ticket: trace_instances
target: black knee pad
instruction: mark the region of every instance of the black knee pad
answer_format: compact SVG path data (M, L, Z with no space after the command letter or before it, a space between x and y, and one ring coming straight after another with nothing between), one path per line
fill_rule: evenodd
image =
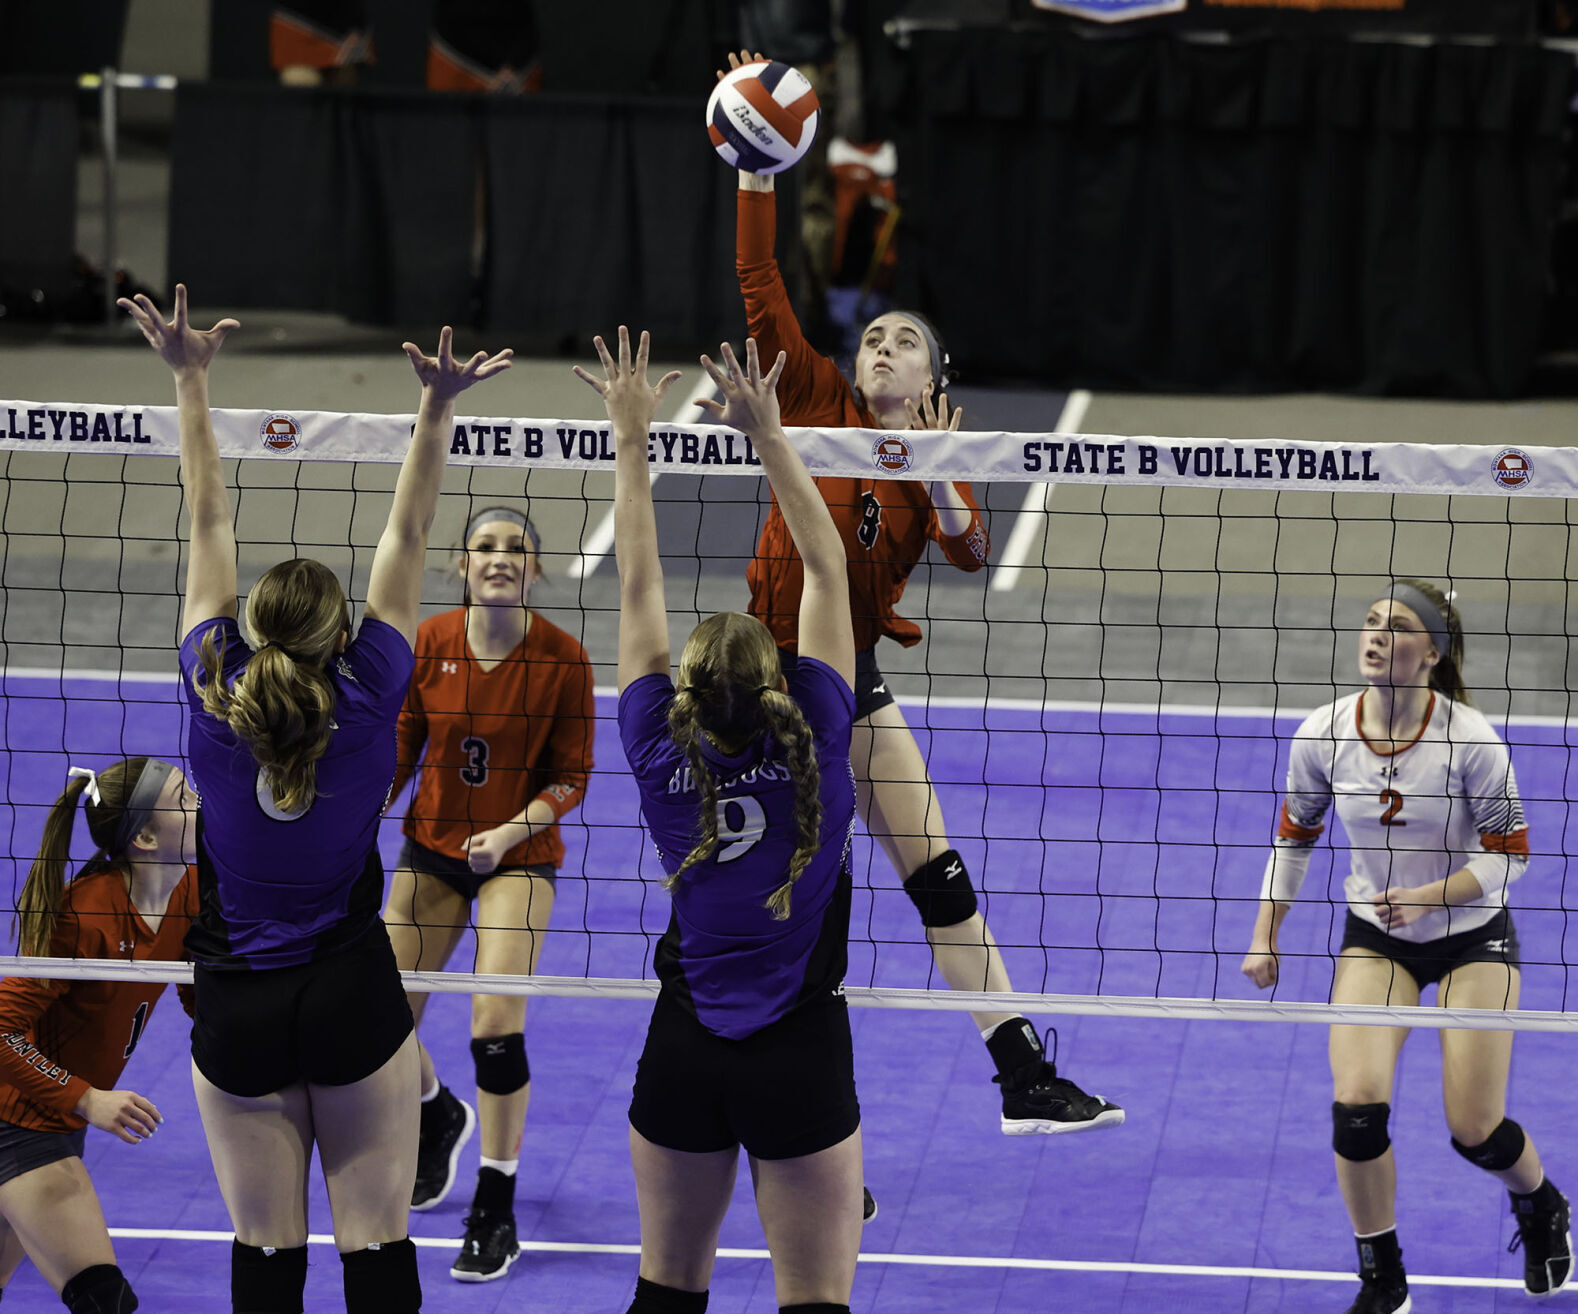
M304 1288L307 1272L307 1250L305 1246L285 1248L263 1248L245 1245L236 1240L232 1246L231 1283L233 1314L301 1314L304 1308Z
M1390 1146L1388 1123L1390 1108L1389 1103L1351 1104L1336 1102L1332 1105L1334 1125L1333 1148L1338 1156L1354 1162L1367 1162L1381 1157Z
M421 1291L414 1245L408 1237L399 1241L382 1243L359 1251L342 1254L346 1314L417 1314L421 1304Z
M638 1277L634 1299L625 1314L704 1314L707 1308L709 1295L708 1291L692 1292L668 1287Z
M1503 1172L1514 1166L1525 1150L1526 1136L1520 1125L1505 1116L1501 1122L1483 1143L1473 1146L1465 1146L1454 1138L1451 1142L1454 1149L1472 1164L1489 1172Z
M61 1301L72 1314L130 1314L139 1308L139 1302L121 1270L114 1264L93 1265L80 1271L65 1283L60 1294Z
M470 1046L475 1066L477 1087L486 1093L503 1096L521 1090L531 1080L522 1032L507 1035L472 1039Z
M918 910L922 924L927 927L951 927L969 920L978 910L977 898L962 858L956 850L951 849L920 867L904 881L904 889Z

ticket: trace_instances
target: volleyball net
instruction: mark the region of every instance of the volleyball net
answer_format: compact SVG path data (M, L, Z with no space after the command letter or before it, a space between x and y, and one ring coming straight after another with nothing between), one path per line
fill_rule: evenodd
M935 551L915 572L899 609L926 632L917 648L882 643L877 656L929 766L949 839L965 858L1017 991L1011 997L947 990L883 846L857 831L848 995L872 1006L1261 1019L1378 1021L1569 1030L1578 948L1567 876L1575 780L1567 758L1578 448L1269 442L1019 433L944 434L792 430L812 473L864 479L971 480L985 507L995 545L985 573L959 573ZM1241 977L1294 730L1307 711L1357 687L1357 634L1366 609L1400 575L1455 589L1467 636L1466 684L1509 744L1530 826L1530 869L1510 891L1524 954L1523 1012L1507 1015L1436 1009L1333 1009L1327 1001L1345 913L1346 851L1334 816L1281 938L1282 978L1268 999ZM183 555L175 409L2 401L4 818L12 909L67 768L141 754L182 758L184 703L174 677ZM410 977L417 989L642 996L655 992L650 953L669 916L613 722L618 593L612 554L612 442L606 425L579 419L458 418L424 587L425 615L460 604L456 549L469 517L489 504L528 507L541 535L545 573L531 604L583 642L597 678L595 764L584 804L560 823L568 851L537 977L488 979L456 971ZM215 410L214 423L235 503L242 594L274 562L298 554L326 561L360 603L413 417ZM649 445L675 652L700 616L746 605L745 577L768 498L749 439L713 425L654 425ZM185 965L0 959L7 973L183 978ZM387 868L399 850L398 799L380 840Z

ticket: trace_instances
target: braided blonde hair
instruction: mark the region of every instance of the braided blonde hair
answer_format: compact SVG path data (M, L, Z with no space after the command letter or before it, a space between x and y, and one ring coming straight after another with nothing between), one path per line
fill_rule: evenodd
M740 613L726 612L712 616L694 629L681 655L678 685L668 720L671 735L684 752L700 796L699 841L664 886L672 890L685 870L711 856L718 848L718 784L702 752L703 735L736 752L764 733L770 734L782 751L795 787L795 847L785 882L774 891L765 904L776 921L789 918L792 889L819 848L822 814L819 771L812 730L795 700L779 688L783 676L773 636L760 621Z

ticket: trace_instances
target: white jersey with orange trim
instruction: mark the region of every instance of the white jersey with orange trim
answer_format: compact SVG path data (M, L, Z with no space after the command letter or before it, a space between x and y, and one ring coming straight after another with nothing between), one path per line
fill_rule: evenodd
M1291 750L1286 797L1260 897L1290 904L1298 898L1316 839L1334 802L1348 841L1351 868L1344 884L1348 905L1355 914L1383 930L1372 901L1389 887L1419 888L1468 867L1483 894L1471 903L1430 911L1414 922L1387 932L1399 939L1422 942L1475 929L1490 921L1506 904L1507 888L1528 866L1528 830L1507 747L1488 720L1474 708L1433 693L1420 735L1411 743L1389 752L1374 748L1359 729L1362 694L1349 695L1312 713L1297 730Z

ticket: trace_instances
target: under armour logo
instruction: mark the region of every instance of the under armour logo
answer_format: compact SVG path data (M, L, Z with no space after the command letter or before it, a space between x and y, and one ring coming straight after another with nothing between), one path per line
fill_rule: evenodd
M459 672L459 662L446 660L441 662L441 672L444 674L455 674Z
M124 940L119 942L119 950L122 952L126 952L132 947L132 943Z

